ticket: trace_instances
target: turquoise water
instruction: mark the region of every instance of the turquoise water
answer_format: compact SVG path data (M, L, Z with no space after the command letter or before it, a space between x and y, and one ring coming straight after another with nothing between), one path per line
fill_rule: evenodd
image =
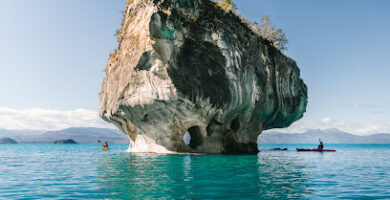
M177 155L131 154L125 152L127 145L111 145L112 151L100 151L100 145L58 145L44 144L20 145L0 145L0 199L149 199L157 198L168 199L283 199L289 198L304 199L390 199L390 145L326 145L326 148L333 148L338 150L334 153L302 152L293 151L297 147L313 147L313 145L260 145L261 152L257 155ZM266 150L275 147L288 147L290 151L272 151Z

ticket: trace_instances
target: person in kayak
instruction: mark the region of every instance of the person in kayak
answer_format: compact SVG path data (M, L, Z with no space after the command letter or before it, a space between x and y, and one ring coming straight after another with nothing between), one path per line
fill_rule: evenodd
M109 148L108 145L107 141L103 144L103 148Z
M324 146L322 141L319 139L320 144L318 146L318 150L323 150L323 146Z

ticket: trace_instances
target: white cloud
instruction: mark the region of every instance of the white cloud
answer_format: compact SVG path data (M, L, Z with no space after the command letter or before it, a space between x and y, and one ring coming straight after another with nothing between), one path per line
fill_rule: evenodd
M20 130L24 129L37 130L58 130L67 128L72 127L91 127L110 128L114 128L110 123L105 122L99 117L97 112L85 109L81 109L66 111L43 109L38 108L26 109L21 110L17 109L8 108L0 107L0 129L13 129Z
M329 117L325 117L317 121L311 122L307 122L304 118L292 124L290 127L282 129L272 129L267 132L273 132L296 133L302 133L308 130L313 129L334 129L334 128L350 133L358 135L368 135L378 133L390 133L390 120L380 121L355 122L349 121L345 121L333 119Z
M372 123L364 124L355 130L355 133L365 135L363 134L372 133L390 133L390 121L379 121Z
M301 120L294 122L290 127L284 128L271 129L264 132L275 132L292 133L302 133L310 129L316 129L315 126L308 125L310 124L306 122L305 119L301 119Z
M43 109L38 108L26 109L21 110L17 109L0 107L0 129L11 129L20 130L24 129L37 130L58 130L73 127L89 127L114 128L114 126L102 120L98 115L97 111L81 109L67 111ZM335 128L347 132L360 135L366 135L376 133L390 133L390 120L384 121L353 122L334 119L330 117L325 117L316 121L308 121L308 119L304 118L292 124L290 127L282 129L274 129L267 131L270 132L302 133L310 129L326 129Z
M328 124L332 122L332 119L328 117L326 117L321 120L324 124L325 123Z
M341 127L345 126L347 123L343 121L337 120L335 120L329 117L326 117L321 120L321 121L324 125L325 123L327 127L328 126L332 128Z

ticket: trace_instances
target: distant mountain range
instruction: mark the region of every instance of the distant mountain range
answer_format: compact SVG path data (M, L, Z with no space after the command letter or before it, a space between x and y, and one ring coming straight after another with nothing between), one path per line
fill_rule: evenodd
M5 138L10 138L20 143L53 143L58 140L63 140L72 139L79 143L97 143L97 140L103 141L108 141L109 143L128 144L129 141L126 135L117 129L93 128L94 127L84 128L74 127L56 131L16 130L10 130L0 129L0 139ZM325 144L390 144L390 134L384 133L380 133L367 136L359 136L355 135L335 129L319 130L321 129L313 129L303 133L292 133L266 132L261 134L258 139L258 144L317 144L319 137ZM185 141L190 140L190 138L185 135Z
M103 141L107 141L110 143L129 143L127 136L119 130L115 129L95 128L92 127L88 128L80 128L76 127L74 128L69 128L61 130L55 131L18 130L8 130L0 129L0 138L10 138L17 141L19 143L53 143L58 140L63 140L72 139L79 143L98 143L97 140Z
M355 135L335 129L330 129L322 130L318 129L309 130L304 133L288 133L270 132L266 132L261 134L258 139L258 144L318 144L319 137L324 143L331 144L390 144L390 134L384 133L380 133L367 136L361 136Z

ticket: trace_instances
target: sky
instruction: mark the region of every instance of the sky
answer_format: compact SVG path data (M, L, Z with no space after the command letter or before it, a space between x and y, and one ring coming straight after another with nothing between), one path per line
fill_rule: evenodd
M109 53L118 46L114 33L120 26L125 0L0 0L0 129L38 129L53 130L76 126L114 127L99 119L97 112L98 94L105 74L103 70L107 63ZM286 132L303 132L308 129L319 129L334 128L362 135L384 132L390 133L390 78L390 62L389 58L390 38L390 0L317 0L296 0L292 1L282 0L236 0L238 11L251 20L261 21L261 17L265 15L270 16L274 25L284 31L289 41L288 50L284 53L296 61L301 70L301 75L308 87L309 103L304 117L287 129L276 130Z

